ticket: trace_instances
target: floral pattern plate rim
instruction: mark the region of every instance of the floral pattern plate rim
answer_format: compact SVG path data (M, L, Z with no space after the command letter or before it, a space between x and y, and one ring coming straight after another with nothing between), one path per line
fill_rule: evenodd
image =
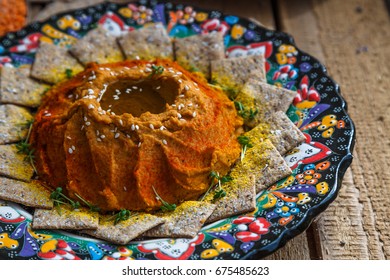
M104 26L110 33L118 35L152 22L163 22L171 37L183 37L216 31L223 32L227 56L231 57L263 53L265 57L268 83L294 90L298 93L287 113L289 117L306 136L306 141L284 157L293 171L291 176L269 187L257 196L257 208L254 212L225 219L207 226L193 239L173 239L137 240L125 246L118 246L74 233L59 231L35 231L30 228L31 210L10 202L0 201L0 259L216 259L239 259L262 258L280 248L290 239L306 230L314 218L325 209L337 196L344 173L351 163L355 136L354 125L347 113L346 103L340 94L338 85L327 75L326 68L317 60L297 48L292 37L282 32L268 30L249 20L232 15L226 15L218 11L200 9L192 6L155 1L141 1L137 3L125 4L105 3L55 15L43 22L35 22L16 32L9 33L0 39L0 66L8 64L16 67L33 63L35 51L41 38L56 44L69 46L99 24Z

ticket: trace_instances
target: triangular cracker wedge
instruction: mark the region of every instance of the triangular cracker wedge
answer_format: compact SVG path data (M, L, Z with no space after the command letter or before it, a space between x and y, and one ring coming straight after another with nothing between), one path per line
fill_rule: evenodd
M249 143L255 147L253 147L248 149L243 158L257 156L260 158L252 159L247 159L256 164L249 172L256 177L256 193L259 193L260 191L291 174L292 172L282 156L280 154L270 140L261 140L261 136L256 135L256 131L257 132L261 133L261 131L252 130L252 131L242 134L249 138Z
M80 62L84 65L91 62L95 62L100 64L103 63L117 62L123 60L123 55L117 42L117 38L109 33L103 26L99 25L98 27L90 31L82 38L77 41L69 50Z
M0 88L0 103L8 103L25 106L35 108L39 106L41 102L42 97L49 87L48 85L40 82L34 79L30 78L30 67L22 67L18 68L10 67L2 67L0 70L1 71Z
M0 175L15 179L24 181L29 182L34 174L34 170L30 163L26 160L26 155L20 153L18 149L16 144L9 145L0 145Z
M232 181L225 183L223 188L226 192L226 196L218 199L214 200L214 192L210 192L204 199L204 201L212 202L217 206L213 212L209 217L205 223L210 223L221 219L230 217L236 215L253 211L256 207L256 203L255 199L256 195L255 176L251 175L244 175L246 176L234 177Z
M23 205L31 207L38 207L46 209L50 209L53 207L53 203L50 197L50 191L43 186L39 181L34 180L28 183L3 177L0 177L0 199L2 199L22 204Z
M65 79L82 71L83 69L82 65L79 64L75 58L70 55L67 48L42 41L41 40L38 50L37 50L31 72L31 76L33 77L51 84L57 83Z
M175 57L177 62L182 66L187 69L191 71L197 72L201 72L208 79L210 76L210 65L211 61L216 60L223 59L225 55L223 36L221 32L214 32L212 33L195 35L183 38L179 38L175 39L174 44Z
M34 119L33 117L28 109L18 106L10 104L0 105L0 145L3 144L14 143L22 140L26 138L28 131L29 127L25 124Z
M267 83L251 77L251 78L247 80L243 88L244 92L250 93L259 104L267 104L267 110L272 111L279 111L286 112L290 106L293 100L297 93L293 91L283 88L277 87L273 85L267 84Z
M155 215L162 218L167 222L150 230L145 233L144 236L149 237L170 237L174 238L178 237L187 238L192 238L196 236L207 219L211 215L214 210L216 206L210 203L198 201L186 201L178 206L174 211L170 212L166 212L156 213Z
M267 119L262 123L258 125L248 132L246 133L250 135L255 135L260 139L269 139L276 148L281 155L285 154L290 150L296 147L305 141L305 136L294 124L287 116L284 112L279 111L274 113Z
M83 230L82 232L95 237L117 244L125 245L135 238L141 235L147 231L165 222L165 219L149 214L139 213L138 215L132 216L128 219L115 224L113 220L109 216L105 215L100 217L99 222L98 228L95 230Z
M131 60L138 59L142 59L149 60L159 58L164 58L173 59L173 47L172 42L166 31L165 27L160 23L155 24L150 24L140 29L132 31L119 38L118 41L126 58Z
M252 55L252 56L229 58L211 61L211 80L215 83L226 87L230 87L240 89L248 80L250 78L260 81L266 82L265 59L263 55Z
M72 209L67 206L57 206L49 210L36 208L33 215L32 228L35 229L59 229L74 230L91 229L95 229L98 227L99 215L97 212L92 212L87 209L83 208L77 209Z

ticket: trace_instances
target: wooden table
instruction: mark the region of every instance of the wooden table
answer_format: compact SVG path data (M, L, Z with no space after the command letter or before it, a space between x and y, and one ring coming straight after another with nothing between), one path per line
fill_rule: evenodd
M180 0L173 1L210 9L217 9L223 12L254 19L271 29L277 29L289 33L295 38L296 44L299 48L318 58L328 69L329 74L340 84L342 93L348 104L348 111L355 124L357 140L355 147L353 163L346 173L341 190L336 200L316 220L306 232L293 239L283 248L271 255L269 259L390 259L390 95L390 19L385 0L280 0L276 1L266 0L230 0L200 0L194 1ZM29 21L43 19L59 11L88 3L102 2L98 0L70 1L29 0Z

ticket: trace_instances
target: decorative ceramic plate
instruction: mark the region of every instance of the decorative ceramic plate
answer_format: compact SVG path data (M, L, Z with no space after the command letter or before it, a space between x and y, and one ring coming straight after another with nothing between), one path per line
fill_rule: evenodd
M268 30L249 20L215 11L204 10L185 5L176 5L154 1L143 1L132 4L120 4L106 3L56 15L43 22L36 22L14 33L9 33L0 39L0 65L10 64L16 67L26 64L32 64L39 39L44 36L55 44L70 45L100 23L110 32L117 35L142 26L149 22L162 22L171 37L183 37L216 31L223 32L226 52L229 57L263 53L267 61L266 66L268 83L294 90L298 94L286 114L306 136L306 141L284 157L293 171L292 175L265 190L257 196L257 208L253 213L228 218L206 226L194 239L175 239L139 240L124 246L118 246L94 239L63 231L34 231L30 228L31 210L9 202L0 201L0 259L155 259L237 259L260 258L272 253L309 226L312 220L336 198L344 174L351 162L354 139L354 126L346 111L346 104L340 94L338 85L327 75L325 67L314 58L298 49L294 44L293 38L284 33Z

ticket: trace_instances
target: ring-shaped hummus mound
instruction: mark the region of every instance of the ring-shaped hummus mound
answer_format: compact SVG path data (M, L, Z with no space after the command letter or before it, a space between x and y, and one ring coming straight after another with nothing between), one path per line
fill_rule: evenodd
M156 197L156 193L168 203L179 203L186 200L196 199L210 187L210 171L218 172L222 175L227 173L240 154L240 145L237 141L237 136L241 133L242 119L238 117L233 103L220 91L211 87L203 80L188 72L174 62L167 60L157 60L152 62L144 61L128 61L106 64L89 64L85 70L70 79L55 86L48 92L37 113L30 139L35 151L36 166L40 178L53 188L63 187L68 196L75 199L79 196L105 211L125 209L146 211L158 209L162 204Z

